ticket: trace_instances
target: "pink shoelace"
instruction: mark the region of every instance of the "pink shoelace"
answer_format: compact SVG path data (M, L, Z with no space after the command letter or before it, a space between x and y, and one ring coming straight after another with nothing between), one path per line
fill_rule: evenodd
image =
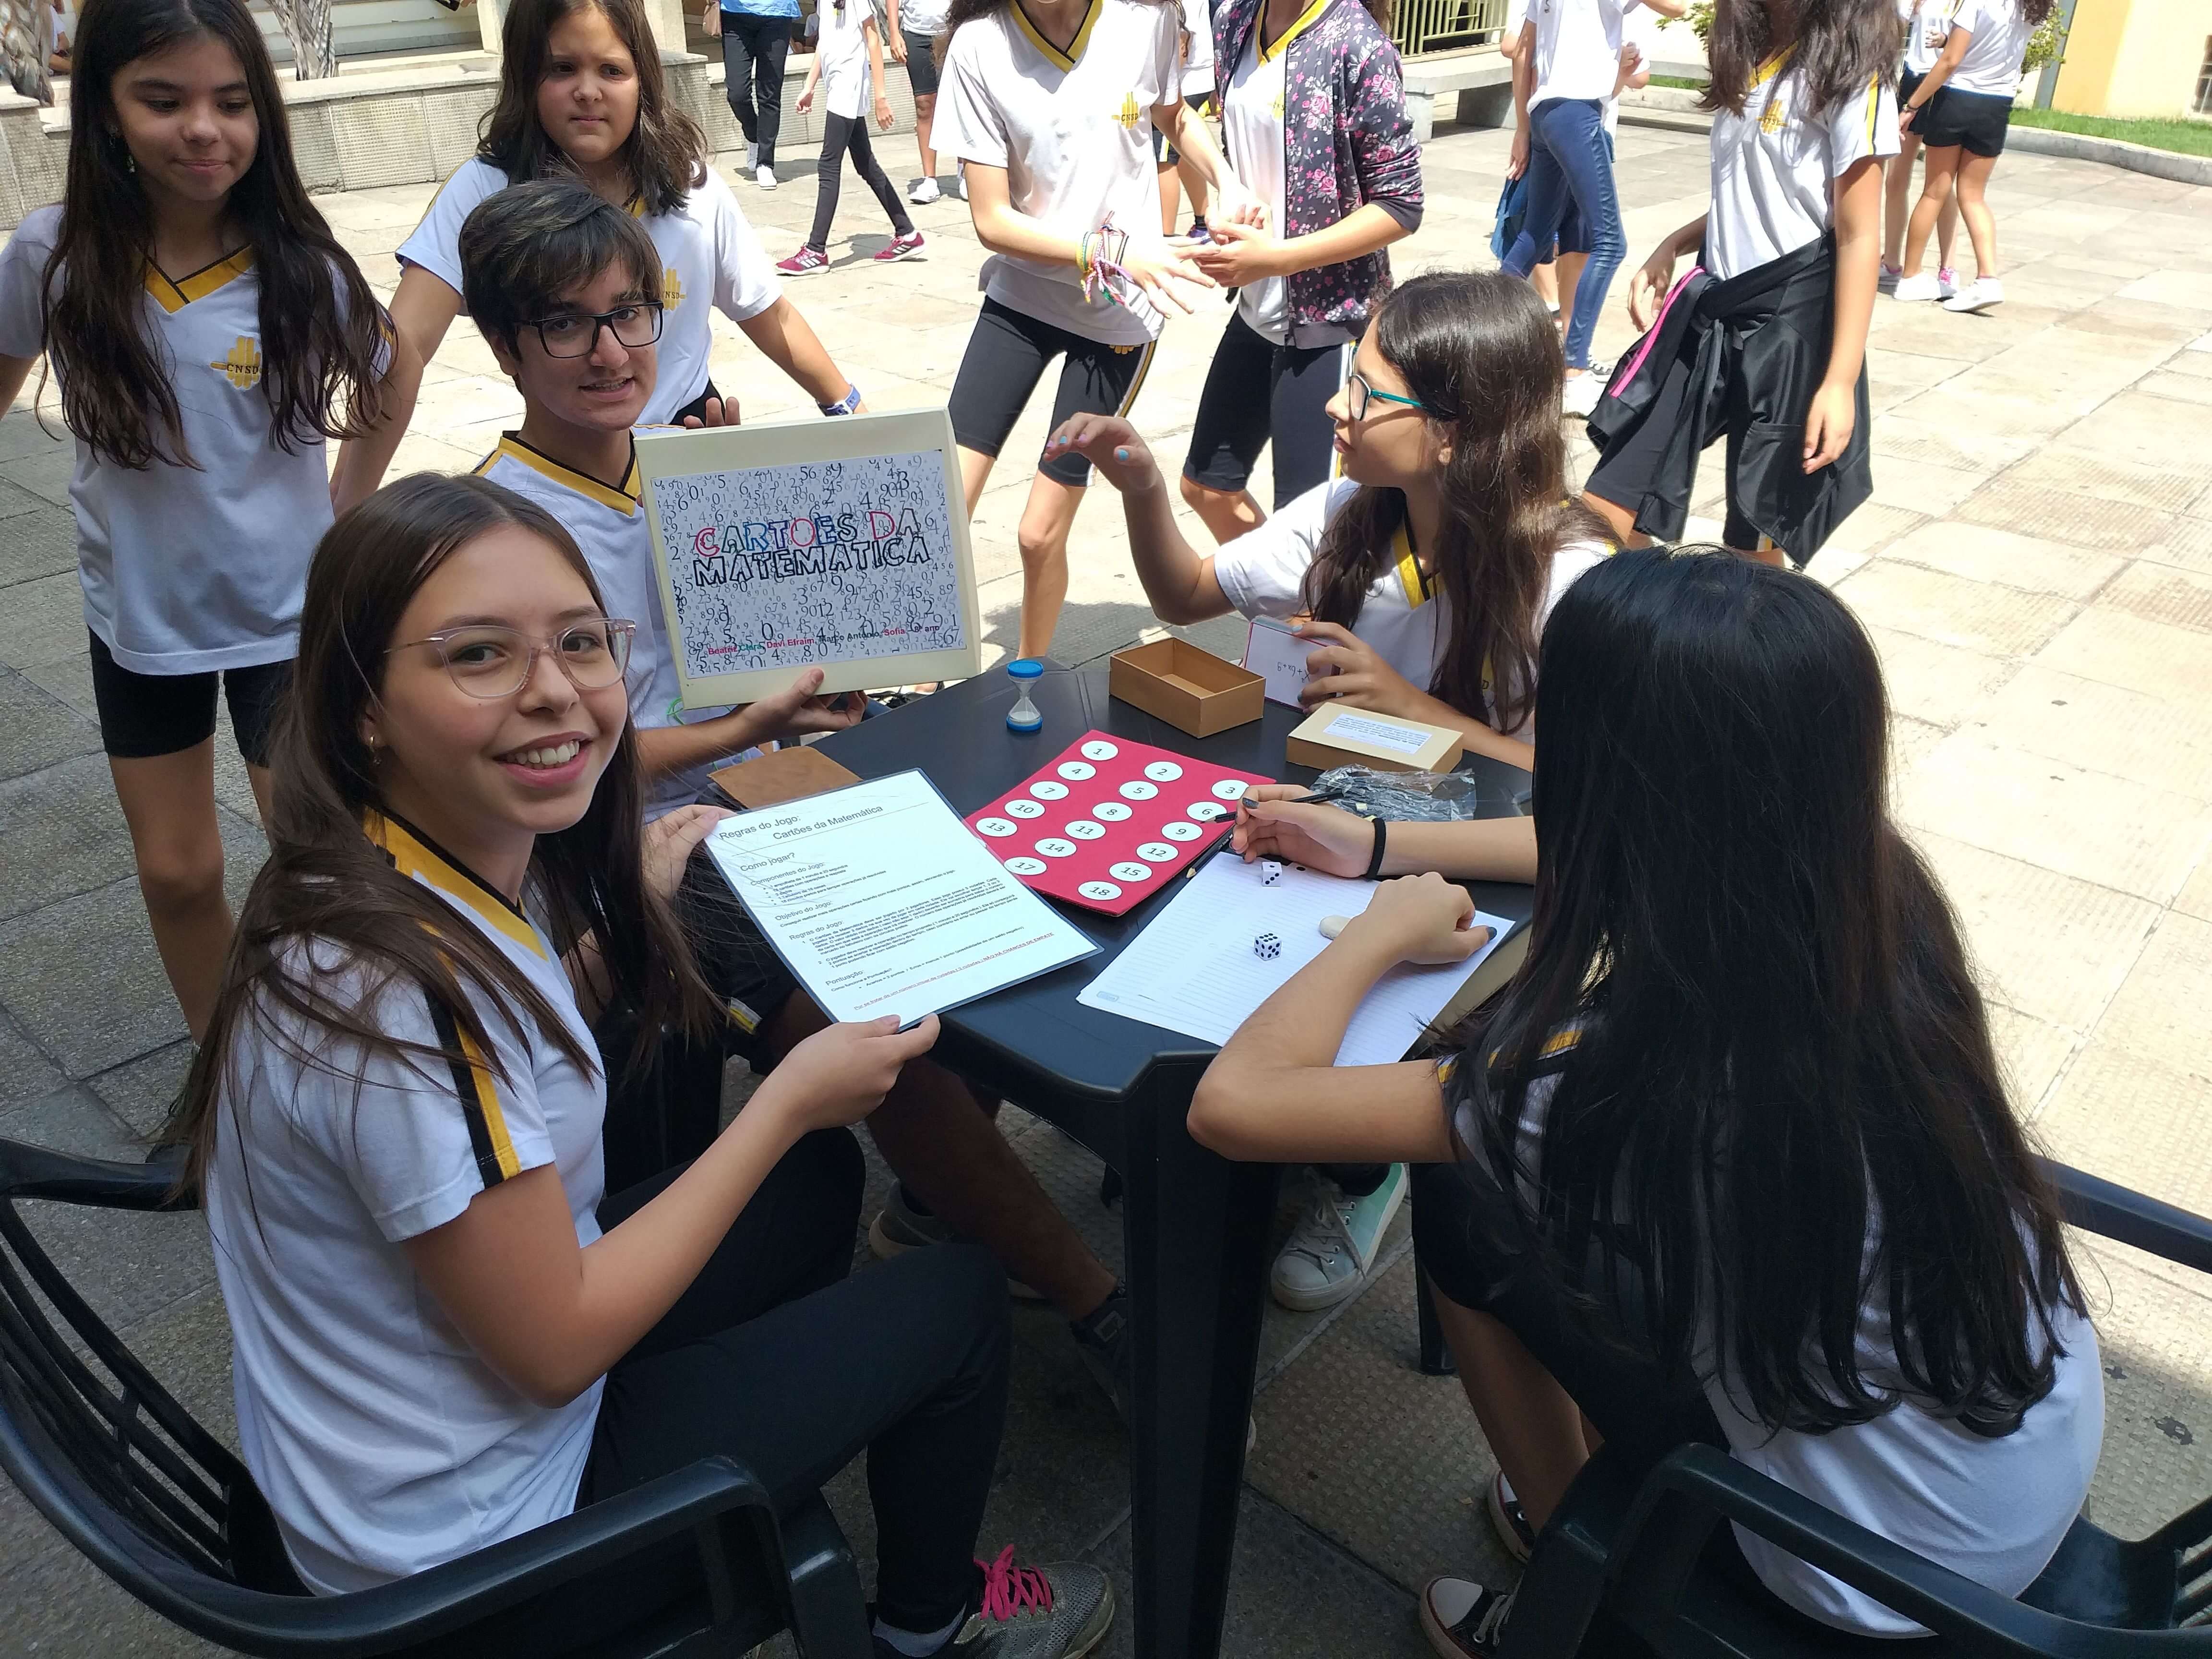
M1048 1612L1053 1605L1053 1593L1049 1583L1042 1571L1013 1565L1014 1548L1011 1544L988 1565L979 1560L975 1563L985 1573L981 1612L987 1619L1002 1623L1026 1611Z

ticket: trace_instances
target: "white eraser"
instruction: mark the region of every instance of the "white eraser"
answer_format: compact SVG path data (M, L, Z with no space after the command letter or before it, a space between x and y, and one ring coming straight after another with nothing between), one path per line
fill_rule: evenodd
M1331 939L1337 938L1349 924L1351 918L1342 915L1329 915L1322 919L1319 924L1319 930L1325 938Z

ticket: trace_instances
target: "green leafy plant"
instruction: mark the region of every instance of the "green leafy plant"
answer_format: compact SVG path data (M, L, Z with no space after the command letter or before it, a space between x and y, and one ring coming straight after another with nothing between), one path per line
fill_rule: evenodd
M1659 25L1662 29L1672 27L1676 22L1686 23L1702 44L1707 40L1713 21L1715 0L1693 0L1680 19L1661 18Z
M2062 21L2058 9L2055 7L2032 33L2027 47L2022 66L2024 72L2033 72L2063 61L2068 30Z

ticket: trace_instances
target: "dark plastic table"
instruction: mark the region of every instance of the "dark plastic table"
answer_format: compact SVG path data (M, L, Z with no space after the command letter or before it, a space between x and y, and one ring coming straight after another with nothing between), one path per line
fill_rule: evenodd
M1138 1659L1213 1659L1219 1647L1259 1339L1266 1252L1279 1169L1228 1162L1192 1141L1184 1121L1197 1081L1217 1049L1192 1037L1079 1005L1076 995L1169 897L1165 891L1120 919L1071 908L1066 913L1103 948L1102 954L945 1013L933 1058L1066 1132L1123 1176L1127 1259L1135 1343L1132 1471L1134 1648ZM1004 673L985 673L823 740L819 747L865 780L918 767L963 816L1017 784L1090 728L1286 782L1311 780L1313 771L1285 765L1285 738L1303 716L1270 702L1262 719L1200 740L1109 696L1103 666L1048 672L1031 692L1045 723L1038 733L1012 734L1003 723L1016 693ZM1481 908L1518 918L1528 915L1529 889L1480 883L1472 888ZM1507 798L1525 773L1479 759Z

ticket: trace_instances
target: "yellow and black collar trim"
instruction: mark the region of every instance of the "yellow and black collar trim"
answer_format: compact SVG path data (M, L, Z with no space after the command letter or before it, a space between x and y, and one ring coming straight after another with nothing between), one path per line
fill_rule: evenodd
M627 516L635 514L641 501L641 477L632 439L630 454L622 485L618 489L550 459L512 433L504 433L497 447L475 471L481 475L504 455L561 485Z
M1754 72L1749 89L1754 90L1768 82L1787 67L1794 53L1794 46L1777 53L1760 64Z
M1313 3L1270 45L1259 46L1255 25L1255 42L1258 62L1264 65L1281 55L1296 38L1318 21L1333 0L1313 0ZM1264 7L1261 15L1264 20Z
M1090 0L1085 15L1066 52L1053 45L1032 22L1021 0L1012 0L1009 11L1018 28L1049 62L1065 72L1073 70L1084 52L1090 37L1107 0Z
M1408 528L1402 522L1394 533L1393 549L1396 556L1395 568L1409 609L1417 609L1434 596L1430 576L1420 566L1412 544Z
M253 270L254 251L248 246L179 280L168 277L149 259L146 262L143 278L145 289L167 313L174 314L189 304L212 295L233 281Z
M544 958L548 954L545 944L522 911L420 832L390 813L370 811L364 815L363 830L368 839L385 853L399 873L420 880L466 906L490 928Z

